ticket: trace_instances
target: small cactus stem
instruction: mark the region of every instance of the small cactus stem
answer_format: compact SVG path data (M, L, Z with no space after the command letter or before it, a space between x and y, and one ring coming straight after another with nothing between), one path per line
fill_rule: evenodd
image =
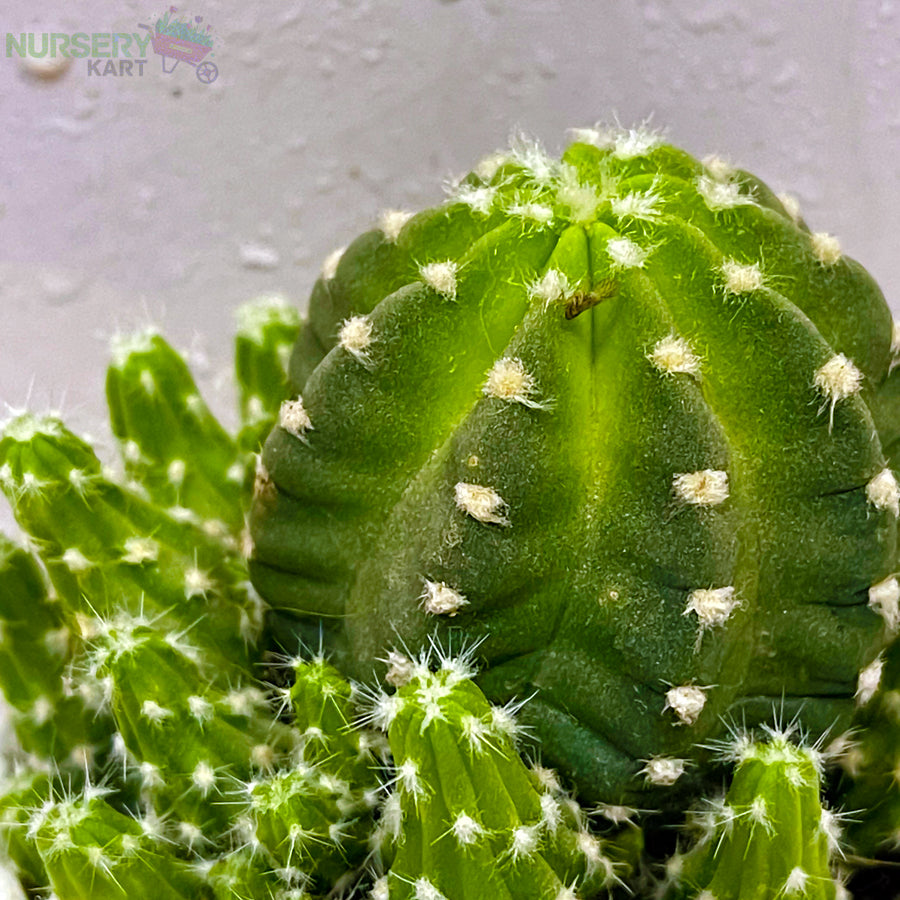
M64 609L50 595L43 575L34 557L27 551L0 535L0 684L7 700L14 709L13 724L18 738L25 750L42 755L55 754L62 761L76 748L101 742L111 729L108 718L89 707L84 697L65 691L64 674L80 649L80 643L68 624Z
M388 728L397 774L395 795L400 803L393 817L402 823L402 836L388 878L391 897L410 897L410 886L429 876L432 889L461 900L477 900L481 897L511 895L526 900L556 896L569 885L584 891L585 896L615 883L617 875L604 853L606 843L584 831L581 812L571 813L560 790L554 795L523 765L507 732L495 726L490 705L472 681L469 663L454 666L446 658L437 672L430 672L421 660L413 677L397 691L403 702ZM451 883L445 873L455 872Z
M814 386L825 399L825 403L822 408L829 407L829 432L833 429L834 413L837 403L860 393L863 374L844 354L835 354L814 373Z
M426 579L423 593L420 598L425 612L431 615L445 615L451 617L455 616L461 609L469 603L465 596L443 582L433 582Z
M673 479L673 487L677 499L688 504L703 507L711 507L721 505L729 496L729 487L728 476L725 471L707 469L695 472L676 474Z
M727 294L744 294L763 289L765 282L759 263L743 264L729 258L722 265L722 271L725 281L724 287Z
M751 870L760 880L752 886L757 896L802 897L812 900L833 900L836 890L829 865L837 848L837 816L823 809L820 800L820 755L816 750L793 744L786 733L770 730L766 741L754 741L747 736L740 741L742 749L729 790L722 800L712 802L693 816L693 826L699 830L699 840L667 870L668 896L699 898L705 896L723 900L744 900L746 879L741 875Z
M399 237L402 230L413 214L408 211L397 209L387 209L380 214L378 221L378 225L388 242L395 243Z
M868 502L878 510L889 510L895 517L900 515L900 488L893 473L890 468L885 468L866 484L866 495Z
M656 369L665 375L686 374L694 376L700 376L702 360L694 352L688 341L674 334L670 334L656 343L647 357Z
M664 710L672 709L678 720L678 724L685 725L695 725L706 703L707 699L705 691L694 685L687 684L670 688L667 692Z
M889 633L895 634L900 626L900 585L896 576L892 576L870 587L868 594L869 598L868 606L884 618L885 625Z
M183 820L207 824L209 836L227 831L230 812L220 801L227 779L247 779L254 770L268 767L272 760L294 750L295 738L287 727L273 721L262 706L263 696L254 685L243 685L226 692L212 686L200 654L177 637L166 636L149 625L124 621L104 625L93 645L91 662L99 677L109 679L112 710L124 745L140 766L149 766L148 773L165 772L165 788L154 789L154 802L170 805ZM272 749L263 759L261 745Z
M825 266L834 266L842 257L842 249L839 240L833 235L823 232L812 233L810 237L813 253L820 263Z
M423 264L419 269L419 273L423 282L444 298L451 300L456 299L458 272L458 264L451 260Z
M126 896L140 897L145 895L148 871L153 873L153 895L163 900L186 900L202 895L203 883L186 863L176 857L174 848L140 821L115 810L103 797L104 791L85 791L83 797L50 803L42 812L35 829L35 841L53 891L60 898L90 897L104 900Z
M280 296L262 298L239 307L236 314L238 325L235 340L235 375L238 387L238 399L241 425L237 440L238 449L244 454L256 451L273 425L281 403L288 396L287 379L287 365L292 346L297 339L300 329L300 316L294 307ZM241 488L246 479L246 460L240 460L232 464L226 474L227 479Z
M378 785L373 769L373 754L378 744L367 731L351 728L357 717L353 687L335 668L318 655L310 660L299 658L293 663L294 683L290 690L290 700L294 715L294 727L300 733L308 736L304 746L304 760L319 765L324 772L347 780L359 794Z
M372 322L367 316L354 316L344 320L339 331L339 345L365 366L370 366L372 362L369 352L372 342Z
M463 482L458 482L455 487L455 498L457 507L473 519L485 524L494 524L508 527L511 523L505 514L508 506L501 496L491 487Z
M179 504L193 510L202 518L223 519L236 529L240 519L240 487L228 481L225 475L238 458L237 444L215 418L200 396L195 382L185 360L157 333L123 345L119 338L113 349L113 362L107 371L106 391L112 429L122 448L127 476L143 483L153 501L161 505Z
M302 398L298 396L296 399L283 401L279 411L278 426L304 442L308 442L306 435L313 427L309 416L304 406Z
M333 884L346 869L361 862L367 851L367 833L373 824L370 808L360 792L354 792L347 783L321 772L317 766L303 765L292 770L276 773L248 784L246 790L247 806L237 818L246 820L254 840L281 869L299 868L320 887Z
M324 260L321 267L321 276L323 280L327 282L333 280L337 273L338 266L346 250L346 246L341 246L330 253Z

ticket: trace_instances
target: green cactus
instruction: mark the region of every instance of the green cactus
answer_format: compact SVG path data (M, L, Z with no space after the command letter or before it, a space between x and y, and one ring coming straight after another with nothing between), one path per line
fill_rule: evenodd
M479 643L480 685L494 702L535 694L525 713L546 757L594 799L639 799L658 786L691 785L698 745L721 734L723 716L765 722L779 702L815 734L850 720L859 675L886 642L886 609L867 605L867 591L896 569L898 488L886 454L898 440L890 313L877 286L828 234L812 233L759 181L714 159L704 164L646 134L587 132L556 161L525 142L461 180L445 205L411 216L394 211L324 267L291 363L291 395L263 451L252 517L254 583L272 607L288 614L282 631L311 640L320 628L339 668L362 680L385 676L387 654L402 643L414 653L457 630Z
M672 900L769 900L774 897L835 900L839 887L831 872L830 863L840 852L840 817L820 804L820 784L823 760L819 750L794 744L789 733L774 731L760 743L743 734L728 751L736 764L733 781L726 795L694 815L693 824L699 836L687 854L677 854L669 860L664 895Z
M396 771L394 792L384 801L383 824L384 840L395 843L389 874L380 881L374 896L403 900L449 897L465 900L481 898L591 898L622 882L604 843L587 829L586 815L565 795L551 770L528 770L514 748L519 726L509 707L492 707L471 679L475 673L466 657L444 659L436 672L431 672L427 658L416 662L396 656L390 670L392 683L401 685L395 695L379 694L373 698L371 720L387 729Z
M848 777L825 786L849 815L844 866L896 842L898 651L897 519L900 496L891 468L900 449L900 342L878 289L829 235L815 234L759 181L714 159L701 163L641 132L588 132L556 162L525 141L478 166L439 208L415 215L390 210L377 229L326 261L304 324L281 300L263 300L239 312L236 351L239 424L233 434L212 417L183 358L154 331L116 340L106 391L125 474L120 475L55 415L14 414L0 432L0 484L26 537L22 546L0 537L0 681L22 749L0 794L0 847L32 898L123 900L322 900L344 896L388 900L581 900L610 895L692 900L845 896L833 878L839 821L819 800L825 757L815 748L851 726L837 743ZM727 763L735 768L728 794L691 818L701 837L671 857L673 826L722 780L725 723L767 727L775 708L810 736L811 750L770 724L766 738L734 741ZM650 887L646 873L666 864L665 882Z

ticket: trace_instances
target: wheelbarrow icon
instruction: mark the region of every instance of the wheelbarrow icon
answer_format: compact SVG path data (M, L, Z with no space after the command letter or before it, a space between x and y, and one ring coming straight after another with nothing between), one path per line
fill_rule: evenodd
M154 53L160 56L163 72L170 75L181 61L195 67L198 80L205 84L210 84L215 81L218 76L218 69L214 62L202 60L212 50L210 46L159 33L153 27L143 24L137 26L150 32L151 43ZM168 68L167 61L172 61Z

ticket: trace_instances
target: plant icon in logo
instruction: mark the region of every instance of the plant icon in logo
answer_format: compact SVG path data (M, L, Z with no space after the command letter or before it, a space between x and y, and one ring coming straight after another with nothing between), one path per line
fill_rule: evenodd
M204 59L211 51L213 42L210 25L203 26L203 16L173 18L178 11L176 6L170 6L169 10L157 20L154 27L142 24L138 26L150 32L150 40L154 53L160 56L164 73L171 74L180 60L196 68L197 79L205 84L211 84L218 76L218 69L215 63ZM167 68L167 61L171 62Z

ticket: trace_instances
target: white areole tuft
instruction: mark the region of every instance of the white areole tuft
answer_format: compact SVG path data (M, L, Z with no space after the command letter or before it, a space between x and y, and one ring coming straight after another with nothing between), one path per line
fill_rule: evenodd
M453 261L448 260L440 262L434 262L423 265L418 270L424 283L443 296L452 299L456 297L458 265Z
M508 506L501 496L491 487L462 482L458 482L455 487L455 498L457 507L473 518L482 523L509 526L510 522L505 513Z
M688 341L681 337L671 334L656 343L648 358L655 368L665 374L688 374L696 376L700 374L701 360L693 351Z
M724 502L729 496L728 476L725 471L707 469L699 471L674 475L673 487L677 498L689 504L706 507L718 505Z

